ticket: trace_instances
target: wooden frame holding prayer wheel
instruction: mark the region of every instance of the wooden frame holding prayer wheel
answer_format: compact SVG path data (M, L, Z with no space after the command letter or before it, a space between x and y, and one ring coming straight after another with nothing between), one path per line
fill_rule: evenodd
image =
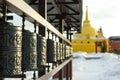
M23 35L22 42L23 40L22 49L22 70L24 71L28 71L37 69L37 37L36 33L33 33L27 30L23 30L23 34L21 35Z
M21 28L18 26L14 26L13 24L6 22L0 22L0 76L10 76L17 75L21 75L22 71L21 70L21 61L22 55L21 57L22 53L21 49L22 47L22 28Z
M47 48L46 43L46 39L40 35L37 34L37 65L39 69L41 66L45 66L46 64L46 46Z
M50 39L47 39L47 63L52 63L57 62L56 53L56 42Z

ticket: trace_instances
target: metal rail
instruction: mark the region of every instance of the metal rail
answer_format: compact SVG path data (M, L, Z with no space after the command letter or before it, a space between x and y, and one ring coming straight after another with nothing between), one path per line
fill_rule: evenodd
M65 41L71 45L70 41L67 39L56 29L45 19L33 9L26 3L22 0L6 0L7 4L9 10L21 16L22 15L24 14L22 13L26 14L26 19L33 23L36 21L38 26L40 23L42 25L51 31L59 37L63 39Z

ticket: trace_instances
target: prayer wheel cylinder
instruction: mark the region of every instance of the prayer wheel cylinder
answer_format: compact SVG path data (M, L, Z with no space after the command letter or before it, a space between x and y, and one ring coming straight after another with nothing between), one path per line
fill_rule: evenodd
M68 48L68 58L70 55L70 45Z
M71 55L71 47L69 45L68 50L68 57L72 56Z
M66 46L66 58L68 58L69 52L69 46Z
M23 35L22 33L23 36L22 41L23 39L22 50L22 70L25 71L29 71L37 69L37 37L36 33L33 33L27 30L23 30Z
M71 56L73 50L71 46L70 48L70 52L69 56Z
M59 44L60 43L56 42L56 57L58 62L60 59L60 55L58 54L60 54L59 50L60 52L59 48Z
M59 62L61 59L61 43L59 43L58 46L59 50L58 48L58 57L59 55L58 60Z
M56 56L56 42L52 41L54 40L48 39L47 40L47 62L49 63L53 63L57 61Z
M63 44L63 59L67 58L66 57L66 46L67 45Z
M22 28L17 26L13 26L13 24L5 22L6 23L0 22L0 75L3 76L1 75L5 76L18 75L22 74L21 73L21 63L22 55L21 57L22 53L21 49L22 47Z
M64 59L63 58L62 53L63 55L63 44L60 43L60 60Z
M47 65L46 64L46 39L41 36L42 35L37 35L37 65L39 69L41 66Z

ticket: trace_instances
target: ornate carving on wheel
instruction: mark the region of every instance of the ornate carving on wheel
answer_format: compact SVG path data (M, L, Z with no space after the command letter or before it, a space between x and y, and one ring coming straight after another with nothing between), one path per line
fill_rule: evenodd
M32 70L37 68L37 54L36 50L37 46L36 34L26 30L23 31L23 35L22 42L23 40L22 47L22 67L23 71L27 71Z
M22 44L21 45L22 39L22 28L21 28L17 26L9 25L11 24L7 23L4 25L3 25L2 21L0 24L0 75L8 76L21 74L21 53L22 55L21 50L21 46Z
M33 69L36 68L37 60L36 62L37 58L36 54L31 54L30 57L30 62L31 66Z
M21 46L22 40L22 36L18 34L16 34L15 37L16 44L19 46Z
M47 65L46 64L46 39L39 35L37 35L37 65L39 69L41 66Z
M36 40L34 38L30 38L30 47L36 47Z
M21 34L12 34L6 33L4 34L0 34L0 47L21 47L22 38Z

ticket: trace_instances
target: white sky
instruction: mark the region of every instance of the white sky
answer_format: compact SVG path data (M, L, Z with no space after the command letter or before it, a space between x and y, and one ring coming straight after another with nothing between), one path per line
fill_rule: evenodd
M120 29L119 31L120 25L120 0L83 0L83 21L85 18L86 5L88 6L89 14L89 20L91 21L91 25L97 29L97 31L100 27L101 26L103 30L104 34L104 36L108 38L108 37L113 36L120 36Z

